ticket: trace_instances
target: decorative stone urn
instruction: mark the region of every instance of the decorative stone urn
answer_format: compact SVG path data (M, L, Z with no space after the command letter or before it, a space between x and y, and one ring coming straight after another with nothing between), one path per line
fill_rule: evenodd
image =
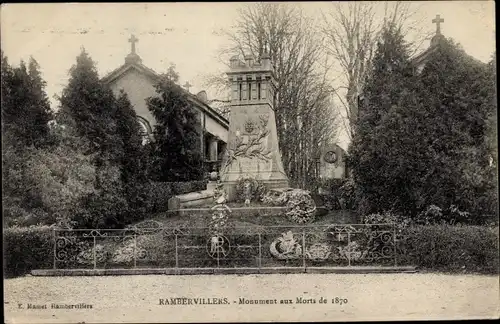
M209 178L212 181L217 181L218 179L218 173L216 171L212 171L211 173L210 171Z

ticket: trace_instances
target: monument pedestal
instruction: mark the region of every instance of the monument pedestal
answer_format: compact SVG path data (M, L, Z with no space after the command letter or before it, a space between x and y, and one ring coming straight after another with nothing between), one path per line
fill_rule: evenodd
M259 181L262 183L269 189L280 189L289 188L289 185L288 180L277 180L271 181L267 180L269 181ZM223 183L224 185L224 190L225 190L227 194L228 200L234 201L236 198L236 186L238 182L239 181L227 181Z

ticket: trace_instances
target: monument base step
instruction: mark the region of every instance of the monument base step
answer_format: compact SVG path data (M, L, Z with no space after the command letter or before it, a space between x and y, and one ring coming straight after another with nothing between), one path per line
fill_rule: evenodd
M205 206L209 205L213 203L213 194L214 194L213 190L203 190L203 191L187 193L188 194L178 195L173 197L168 200L168 210L176 210L184 208L192 208L201 206Z

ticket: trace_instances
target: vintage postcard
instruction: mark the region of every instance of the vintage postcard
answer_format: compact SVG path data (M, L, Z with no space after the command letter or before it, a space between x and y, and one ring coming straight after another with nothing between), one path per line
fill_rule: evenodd
M497 134L495 7L492 1L343 1L339 2L125 3L4 3L1 7L2 192L5 323L130 323L360 321L494 319L499 317L498 145Z

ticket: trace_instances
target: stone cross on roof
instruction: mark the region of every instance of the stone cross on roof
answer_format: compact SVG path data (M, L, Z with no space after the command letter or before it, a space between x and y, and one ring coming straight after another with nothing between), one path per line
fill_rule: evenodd
M442 23L444 23L444 19L440 17L439 13L437 16L436 14L436 18L432 20L432 23L436 23L436 34L441 34L441 30L440 25Z
M132 54L136 54L136 48L135 43L137 43L139 41L138 38L135 37L135 35L132 35L130 39L128 40L131 44L131 52Z
M193 86L188 82L186 82L183 86L189 93L189 89Z

